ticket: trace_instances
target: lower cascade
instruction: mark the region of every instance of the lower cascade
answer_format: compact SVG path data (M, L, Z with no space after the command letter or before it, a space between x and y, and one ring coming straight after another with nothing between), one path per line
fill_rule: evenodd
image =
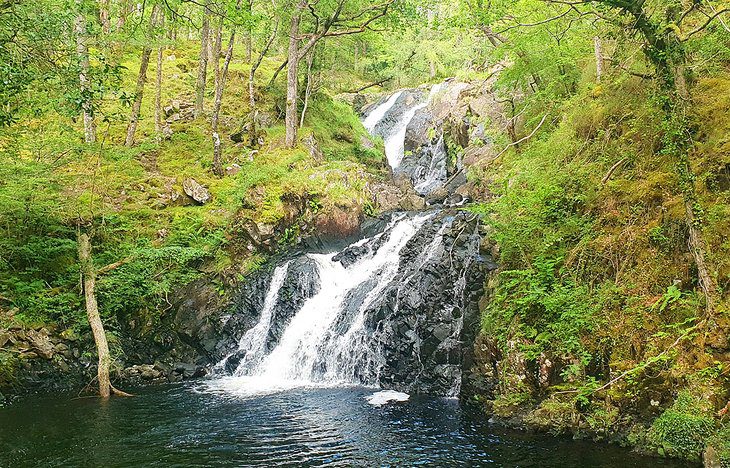
M240 394L257 394L303 386L361 385L445 396L458 396L462 383L462 370L470 361L469 343L478 322L478 303L484 278L491 262L479 253L480 238L476 217L463 212L444 210L422 213L395 213L372 228L373 233L336 252L304 253L283 261L259 281L253 281L240 292L235 307L224 326L228 336L240 338L228 344L214 371L219 378L209 381L210 387Z

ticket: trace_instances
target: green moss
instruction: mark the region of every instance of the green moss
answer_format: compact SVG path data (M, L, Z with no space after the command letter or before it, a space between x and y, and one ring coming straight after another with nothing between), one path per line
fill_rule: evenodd
M15 355L1 351L0 352L0 390L11 388L15 383L16 379L16 372L18 361ZM2 394L0 394L0 406L2 406Z
M515 412L519 410L519 409L528 405L533 401L531 393L526 391L521 392L517 391L498 395L497 398L493 401L492 408L493 412L498 416L507 418L513 416Z
M650 441L660 453L670 456L695 459L699 458L707 442L715 431L715 422L708 413L705 403L696 396L685 390L680 393L673 405L654 421L648 435Z
M528 414L525 418L525 422L530 425L557 434L570 432L576 428L581 418L572 399L554 396L541 402L539 406Z

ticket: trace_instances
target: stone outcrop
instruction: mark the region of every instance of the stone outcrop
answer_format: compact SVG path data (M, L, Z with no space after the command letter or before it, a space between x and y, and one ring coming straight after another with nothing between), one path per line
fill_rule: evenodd
M203 205L211 200L211 196L210 192L193 178L186 178L183 182L183 189L186 195L187 195L199 204Z
M477 217L456 211L440 211L424 224L400 252L400 265L396 275L388 279L387 287L365 309L366 324L374 347L379 345L383 361L380 371L380 383L385 387L416 393L443 395L458 394L462 379L474 361L471 344L477 335L480 313L479 301L483 294L484 279L488 271L496 267L487 253L480 251L481 239ZM270 270L258 275L244 285L232 298L233 304L218 335L220 340L215 352L220 359L226 357L223 369L232 373L246 356L246 350L237 350L239 339L258 322L271 276ZM296 254L292 257L279 260L278 265L288 262L288 272L277 298L265 347L269 351L275 348L290 321L305 301L327 285L321 284L313 261L305 255ZM388 231L382 229L389 219L384 219L380 224L364 227L370 236L366 242L356 242L333 256L333 260L349 267L381 248L387 240ZM373 285L366 281L349 293L343 304L342 320L347 321L359 308ZM328 363L322 362L322 369L327 368ZM402 213L398 216L416 216ZM383 235L371 235L381 231Z

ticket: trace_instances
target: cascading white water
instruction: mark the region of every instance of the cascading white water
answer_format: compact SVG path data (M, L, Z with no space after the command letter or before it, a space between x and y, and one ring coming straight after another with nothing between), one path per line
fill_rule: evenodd
M278 267L274 272L258 323L243 336L238 348L246 353L232 377L222 378L211 382L211 386L237 394L256 394L303 386L354 384L377 385L379 368L383 364L379 351L368 338L368 332L365 326L365 310L378 298L397 272L400 261L400 251L433 214L426 214L421 216L396 218L380 236L387 235L387 239L376 249L347 267L332 259L333 254L307 254L315 263L322 288L305 302L287 326L276 347L265 355L265 343L271 323L273 309L286 276L288 264ZM346 301L350 293L365 284L369 288L345 332L338 332L335 326L348 312ZM227 358L216 366L222 368ZM352 245L362 245L364 240Z
M444 84L437 84L432 86L428 96L425 101L414 106L407 110L398 123L391 132L385 139L385 151L389 164L394 171L400 166L403 159L405 150L405 139L408 126L413 119L417 112L429 105L433 98L442 88Z
M384 118L387 113L394 105L398 99L402 95L402 91L396 93L391 96L382 104L374 109L366 118L363 122L363 126L371 133L374 131L376 125Z
M429 146L430 160L428 167L423 167L413 176L414 188L419 194L428 194L434 191L443 185L446 181L448 177L447 168L447 155L442 134L435 144Z
M470 261L452 254L462 232L453 237L455 218L462 224L465 218L440 212L426 214L397 214L380 233L352 244L336 254L307 254L278 266L272 274L265 296L246 296L242 317L258 317L256 324L245 332L238 342L238 349L228 355L213 368L218 378L207 382L208 390L246 396L308 386L367 385L431 392L446 396L458 395L461 383L460 351L465 307L469 304L465 287ZM397 92L373 110L363 123L369 131L385 136L386 154L394 170L400 166L404 155L406 129L416 114L430 103L443 85L434 85L425 100L398 112L398 124L386 129L383 120L394 121L394 107L404 92ZM419 149L418 159L406 161L400 171L410 174L415 189L423 194L442 186L446 178L446 153L442 135L437 141ZM380 391L372 397L371 405L407 399L407 394ZM478 241L468 240L469 245L476 249L467 254L478 256ZM437 219L436 226L428 224L430 219ZM253 305L263 299L259 310ZM452 243L449 248L445 242L447 237Z
M245 353L239 363L235 373L237 375L242 375L248 370L255 368L263 357L268 333L272 323L273 312L278 298L279 291L284 282L288 271L289 262L275 268L261 312L260 318L256 325L247 331L239 340L238 349ZM233 354L228 354L214 369L214 371L220 371L226 361Z

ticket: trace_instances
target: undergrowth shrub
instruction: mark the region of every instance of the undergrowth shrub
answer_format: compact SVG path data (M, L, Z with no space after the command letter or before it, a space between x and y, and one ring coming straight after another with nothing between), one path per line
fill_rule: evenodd
M680 392L674 404L655 420L649 432L649 440L662 455L685 458L698 459L708 440L715 430L715 423L700 399L685 390Z

